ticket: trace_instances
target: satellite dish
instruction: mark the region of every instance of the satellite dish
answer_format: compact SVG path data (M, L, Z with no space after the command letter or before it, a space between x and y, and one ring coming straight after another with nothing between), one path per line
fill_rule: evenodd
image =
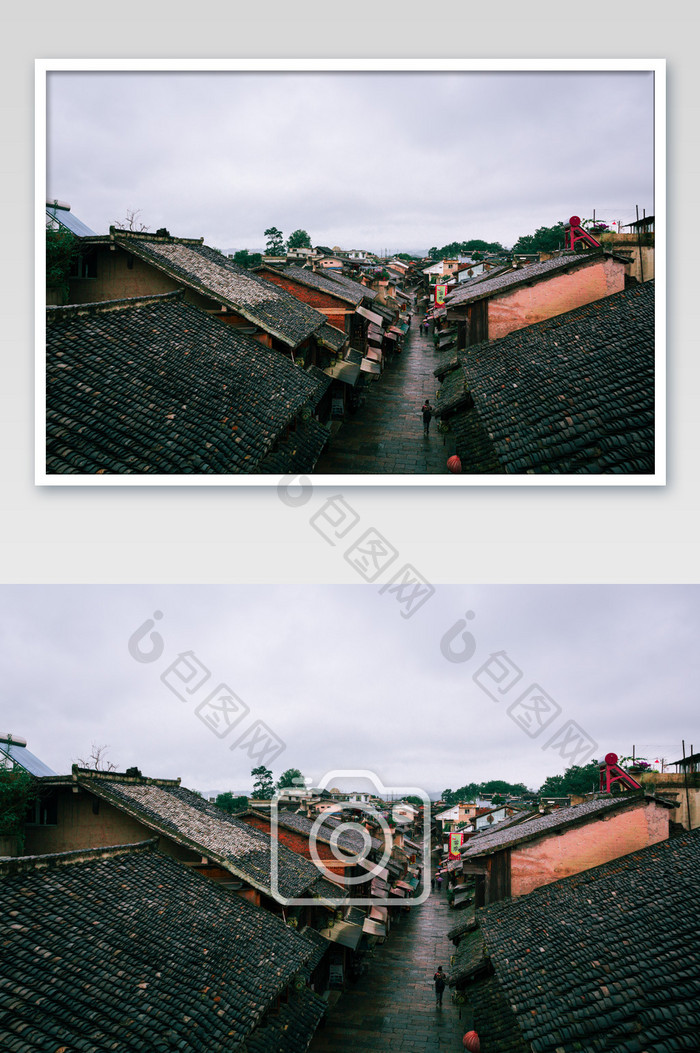
M618 762L618 756L614 753L609 753L605 755L605 763L608 765L616 765Z

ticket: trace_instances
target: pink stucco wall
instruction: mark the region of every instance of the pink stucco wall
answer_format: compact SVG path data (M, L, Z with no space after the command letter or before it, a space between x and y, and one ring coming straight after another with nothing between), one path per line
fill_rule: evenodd
M513 897L526 894L538 887L593 867L667 839L669 832L669 810L651 801L644 801L635 807L610 814L606 817L513 848L511 854L511 893Z
M488 305L488 340L500 339L513 331L611 295L624 290L625 265L621 261L606 257L568 272L557 275L529 286L520 286L505 294L491 299Z

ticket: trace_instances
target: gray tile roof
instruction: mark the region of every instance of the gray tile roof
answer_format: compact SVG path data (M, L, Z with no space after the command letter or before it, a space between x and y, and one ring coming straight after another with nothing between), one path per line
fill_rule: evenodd
M224 255L198 241L172 238L157 238L147 235L114 231L114 241L127 251L151 264L187 286L233 309L244 317L292 348L296 347L325 323L325 316L297 299L285 290L234 263Z
M310 418L300 422L295 429L272 451L260 462L259 471L265 474L299 474L313 471L320 456L331 434L328 428L314 419Z
M700 829L535 890L530 895L488 906L477 913L486 951L528 1048L540 1053L574 1053L583 1049L594 1051L672 1051L696 1049L700 1023ZM480 1033L483 1048L493 1048L489 1033Z
M328 277L335 283L339 284L344 287L347 291L362 295L362 298L372 301L376 298L377 292L369 287L364 285L360 282L356 282L345 275L334 272Z
M272 861L270 836L211 804L193 792L168 782L159 784L156 780L107 778L82 772L77 780L80 785L136 818L151 829L165 834L178 843L191 848L214 860L235 875L272 898L277 898L272 887ZM317 894L330 899L343 899L345 894L320 876L320 872L314 864L280 843L277 847L279 890L284 899Z
M448 986L455 986L462 983L470 977L478 973L483 972L488 968L483 935L478 926L476 926L467 930L461 937L448 974Z
M348 339L348 335L335 327L327 323L321 326L315 334L316 339L325 346L336 352L340 351Z
M324 390L319 381L287 359L186 302L181 292L168 295L82 306L47 309L47 471L51 473L251 473L261 470L260 463L292 419L306 407L315 405Z
M281 269L281 273L305 286L327 293L355 306L362 302L367 290L357 283L352 282L346 283L335 281L309 269L292 266L287 266Z
M448 939L459 944L461 937L474 930L477 926L474 916L474 910L471 906L463 912L459 922L450 928L446 934Z
M474 835L467 843L461 854L463 858L470 859L477 856L487 855L522 842L537 839L550 833L597 818L603 814L626 809L643 803L652 798L642 793L625 793L613 796L598 798L570 807L555 809L551 813L542 815L535 813L536 817L515 825L498 824L494 827ZM669 807L668 803L658 798L653 798L663 807Z
M315 1031L327 1008L327 1003L308 988L303 990L287 1003L282 1003L277 1011L267 1017L264 1025L256 1029L246 1041L241 1053L306 1053Z
M304 815L285 811L279 811L277 820L279 825L295 831L307 837L310 835L317 822ZM351 854L363 851L364 841L362 835L351 829L341 830L337 838L337 843L340 848ZM315 838L322 842L329 843L336 828L340 825L339 821L325 821L316 826ZM373 847L379 848L382 844L375 838Z
M557 257L541 262L533 263L521 268L511 268L492 277L480 275L470 281L462 283L446 300L448 308L462 306L480 299L504 292L522 285L545 279L554 274L587 265L592 261L602 258L603 252L587 252Z
M655 384L654 285L651 281L514 332L501 339L467 348L460 356L467 386L474 401L474 409L466 413L463 436L458 437L457 448L464 472L476 473L495 470L511 474L568 474L651 473L654 469L654 388Z
M11 1053L124 1050L146 1053L191 1050L200 1053L237 1049L257 1028L277 997L306 966L314 952L311 943L268 912L254 906L169 857L154 851L154 842L139 845L0 861L0 894L2 901L2 954L0 958L0 1027L3 1049ZM269 1046L252 1045L250 1050L270 1050ZM295 1052L307 1048L300 1044L288 1047ZM316 1026L305 1014L305 1027Z
M448 419L452 415L473 405L473 400L468 388L464 371L459 367L452 370L447 370L442 377L435 404L435 414L444 419Z

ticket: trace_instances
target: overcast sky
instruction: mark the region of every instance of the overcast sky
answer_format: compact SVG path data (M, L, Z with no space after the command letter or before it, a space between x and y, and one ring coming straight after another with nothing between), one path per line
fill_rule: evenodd
M4 730L27 739L29 749L60 774L99 743L120 770L135 765L152 777L182 777L183 785L203 791L250 788L250 769L259 763L233 742L261 720L285 746L276 758L264 757L275 775L296 766L317 784L328 770L371 769L386 787L416 785L430 792L497 777L535 787L575 761L556 752L557 734L571 720L596 743L595 757L611 752L677 760L682 740L700 747L696 716L700 623L699 586L443 586L407 620L396 595L370 586L5 586L0 589L0 621ZM249 710L236 727L220 739L195 710L223 682ZM527 693L549 696L560 708L547 728L532 737L513 719L524 711L510 706ZM180 655L204 682L187 697ZM498 695L497 674L508 666L501 701L494 701L479 683ZM154 661L138 661L131 652L148 656L155 645ZM128 643L149 618L142 640ZM165 685L177 687L184 701Z
M164 226L175 236L198 237L223 250L264 248L264 229L276 225L287 237L294 229L307 229L314 245L419 252L457 240L481 238L511 247L518 237L572 216L627 222L635 218L635 205L653 215L653 74L646 72L239 72L51 72L48 77L48 199L67 201L78 218L99 234L134 210L150 231Z

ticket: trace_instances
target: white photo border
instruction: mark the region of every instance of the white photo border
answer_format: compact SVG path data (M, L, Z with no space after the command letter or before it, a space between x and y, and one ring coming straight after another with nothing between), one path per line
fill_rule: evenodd
M436 59L369 58L189 59L79 59L35 59L35 486L279 486L282 477L266 474L241 475L237 473L210 475L168 474L55 475L46 472L46 404L45 221L47 150L47 74L54 72L527 72L577 71L582 72L650 72L654 74L655 320L655 460L653 473L636 475L448 475L382 474L324 475L311 473L309 479L318 487L397 486L483 487L564 486L666 486L666 59Z

